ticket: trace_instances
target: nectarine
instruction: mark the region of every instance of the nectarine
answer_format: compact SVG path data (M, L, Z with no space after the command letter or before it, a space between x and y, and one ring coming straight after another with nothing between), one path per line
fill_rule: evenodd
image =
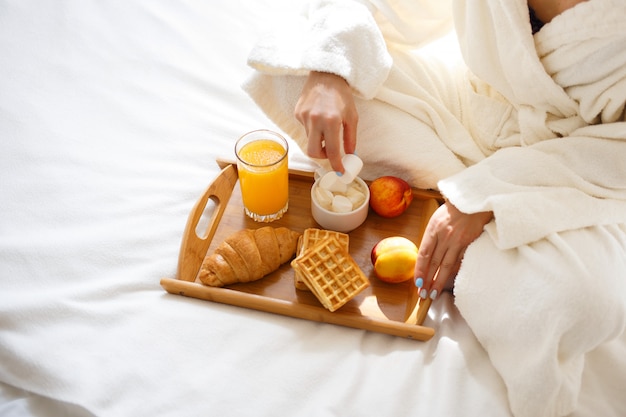
M393 176L383 176L374 180L370 185L370 207L378 214L383 217L389 218L396 217L403 213L409 206L413 199L413 194L412 189L406 181L400 178Z
M390 283L399 283L413 278L418 251L417 246L409 239L399 236L393 236L381 240L372 248L371 255L371 260L374 267L375 275L382 281Z

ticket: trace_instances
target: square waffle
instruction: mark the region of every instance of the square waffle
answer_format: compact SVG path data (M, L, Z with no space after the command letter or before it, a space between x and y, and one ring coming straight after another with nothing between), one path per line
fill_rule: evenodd
M320 241L296 258L291 263L292 267L301 274L306 284L322 304L326 308L332 312L336 310L353 298L360 292L369 286L369 281L341 243L334 236Z
M349 249L349 235L344 233L328 230L313 228L309 228L304 231L297 244L296 256L300 255L320 241L332 237L336 238L338 242L339 242L347 253ZM294 269L294 284L296 289L301 290L309 291L309 287L305 283L301 273Z

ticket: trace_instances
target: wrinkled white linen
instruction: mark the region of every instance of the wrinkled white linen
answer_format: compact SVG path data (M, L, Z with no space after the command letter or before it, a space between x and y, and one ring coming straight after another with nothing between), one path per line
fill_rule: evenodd
M290 21L300 7L294 0L240 0L224 2L107 1L103 2L64 0L49 2L22 0L2 2L0 17L0 391L0 415L9 417L172 416L354 416L510 416L505 385L447 292L432 305L427 322L437 330L434 339L425 343L294 319L167 294L158 281L175 274L180 242L189 210L219 170L213 159L231 156L235 138L253 128L276 128L239 87L250 72L245 59L260 33ZM573 417L623 417L626 413L621 387L626 385L624 336L585 355L581 395ZM294 142L289 162L296 168L311 167ZM393 35L397 49L420 37ZM423 52L453 61L436 47Z
M167 294L158 284L162 277L174 277L180 241L190 209L219 170L214 158L231 157L235 139L247 130L275 127L239 87L250 72L245 59L260 32L289 20L298 5L292 0L267 0L215 2L119 1L100 2L65 0L50 2L22 0L1 2L0 10L0 333L0 415L9 417L168 416L312 416L509 415L504 386L479 343L459 316L451 297L446 294L432 309L427 324L436 326L437 336L425 343L289 318ZM310 166L293 142L290 163L295 169ZM589 392L601 392L604 382Z

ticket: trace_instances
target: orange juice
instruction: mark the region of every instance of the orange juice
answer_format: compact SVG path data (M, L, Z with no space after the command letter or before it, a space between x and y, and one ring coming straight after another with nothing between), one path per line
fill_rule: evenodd
M266 139L259 135L260 139L254 139L237 148L239 178L244 206L247 214L255 220L260 221L271 221L280 218L287 209L288 197L288 163L286 142L282 144L274 139Z

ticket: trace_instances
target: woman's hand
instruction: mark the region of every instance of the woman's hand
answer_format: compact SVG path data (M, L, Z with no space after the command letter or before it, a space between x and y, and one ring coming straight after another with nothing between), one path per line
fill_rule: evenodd
M418 288L420 297L424 299L428 297L434 300L446 287L446 283L452 285L466 249L483 231L484 226L493 219L493 212L482 212L471 214L462 213L447 200L443 205L438 208L432 216L429 221L420 245L415 271L415 284Z
M314 158L327 158L335 171L343 173L344 169L341 160L341 148L343 144L345 154L354 153L356 146L356 136L358 116L350 86L342 77L333 74L318 72L311 72L305 84L301 95L295 107L295 117L304 126L308 139L307 155Z

